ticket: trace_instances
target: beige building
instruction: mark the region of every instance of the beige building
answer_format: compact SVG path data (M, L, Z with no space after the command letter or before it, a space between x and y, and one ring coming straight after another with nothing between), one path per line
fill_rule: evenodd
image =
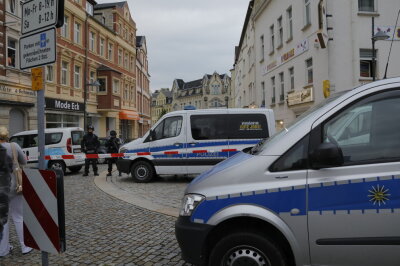
M152 117L151 115L153 125L158 121L160 117L164 114L172 111L172 95L171 91L167 88L163 88L159 90L156 90L152 95L152 102L151 107Z
M0 32L0 125L9 128L10 135L25 130L33 129L37 128L36 92L31 90L31 75L30 71L25 71L19 70L19 59L18 42L20 37L21 21L21 8L20 1L10 0L5 0L0 2L0 25L1 23Z
M172 94L173 98L172 105L172 110L183 110L187 106L193 106L198 109L221 108L228 108L231 101L231 78L226 74L221 75L216 72L211 75L205 74L202 79L186 82L181 79L174 80L172 88Z

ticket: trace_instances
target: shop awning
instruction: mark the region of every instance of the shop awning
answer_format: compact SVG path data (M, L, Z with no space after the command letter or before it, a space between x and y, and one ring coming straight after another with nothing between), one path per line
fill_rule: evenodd
M132 111L128 111L124 110L126 111L120 111L119 114L119 119L124 120L139 120L140 118L139 119L139 114L136 112Z

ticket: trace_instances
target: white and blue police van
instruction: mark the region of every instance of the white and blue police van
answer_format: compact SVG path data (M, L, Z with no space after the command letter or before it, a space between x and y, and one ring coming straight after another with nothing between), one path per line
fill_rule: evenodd
M49 128L45 129L45 155L76 155L78 158L70 159L66 159L46 160L46 166L48 169L61 170L65 173L67 168L72 172L79 172L84 164L85 161L84 156L81 151L81 143L84 133L83 129L78 127L67 127L65 128ZM10 142L14 142L18 144L28 159L27 162L29 166L37 166L39 154L38 151L38 134L37 130L31 130L29 131L23 131L15 134L10 138Z
M179 218L176 222L176 236L181 249L183 259L197 265L272 265L276 266L297 265L358 265L367 266L400 265L400 78L393 78L367 84L343 93L334 95L309 110L295 120L293 124L246 152L240 152L197 177L186 189Z
M209 169L216 164L246 148L251 147L275 133L275 121L273 111L269 109L201 109L199 110L184 110L171 112L165 115L142 137L122 146L119 152L130 154L118 161L118 171L125 173L131 173L133 179L137 182L149 182L157 175L197 175Z

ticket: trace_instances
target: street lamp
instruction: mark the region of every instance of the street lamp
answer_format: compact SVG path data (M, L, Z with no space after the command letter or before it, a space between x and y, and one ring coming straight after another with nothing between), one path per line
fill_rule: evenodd
M88 86L95 86L96 88L100 87L101 83L97 80L91 83L85 83L84 90L84 128L87 127L87 107L86 109L87 103L87 95L88 91L87 90Z
M375 32L374 17L372 17L372 35L371 39L372 43L372 57L371 74L374 82L376 79L376 68L375 63L376 65L376 59L375 42L381 40L385 40L391 37L384 32L379 30L375 35Z

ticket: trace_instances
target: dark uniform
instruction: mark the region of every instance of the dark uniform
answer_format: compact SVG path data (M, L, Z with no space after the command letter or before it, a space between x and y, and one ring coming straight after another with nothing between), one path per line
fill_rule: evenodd
M94 127L92 126L88 126L88 130L87 134L84 135L81 143L81 147L82 151L86 154L97 154L100 143L97 136L93 133L94 129ZM89 170L89 165L92 164L93 170L95 176L98 176L98 174L97 159L90 159L86 158L85 161L85 168L83 177L84 176L88 176Z
M118 153L121 143L120 139L116 137L116 133L113 129L111 132L110 130L110 137L105 144L105 146L107 149L107 153ZM117 162L117 158L108 158L108 172L107 176L111 176L112 168L112 164L114 163L116 164Z
M6 149L0 144L0 241L2 238L3 227L7 222L8 218L9 202L9 195L10 191L11 179L10 173L12 172L12 162L11 158L7 154Z

